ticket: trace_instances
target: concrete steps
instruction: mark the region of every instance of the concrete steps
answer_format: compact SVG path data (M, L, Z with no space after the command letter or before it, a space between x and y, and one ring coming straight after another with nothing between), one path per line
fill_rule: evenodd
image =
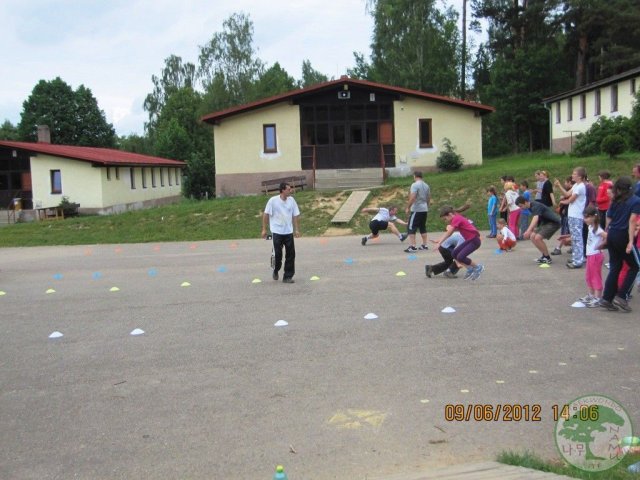
M361 169L340 169L316 170L316 177L315 190L346 190L360 188L368 188L383 185L382 169L378 168L363 168Z

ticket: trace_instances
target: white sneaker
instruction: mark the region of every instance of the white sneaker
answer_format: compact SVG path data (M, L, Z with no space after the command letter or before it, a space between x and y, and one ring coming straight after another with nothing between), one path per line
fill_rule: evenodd
M591 301L585 302L585 306L588 308L596 308L600 306L600 299L596 297L592 297Z
M581 302L585 304L593 300L594 297L589 293L589 294L578 299Z

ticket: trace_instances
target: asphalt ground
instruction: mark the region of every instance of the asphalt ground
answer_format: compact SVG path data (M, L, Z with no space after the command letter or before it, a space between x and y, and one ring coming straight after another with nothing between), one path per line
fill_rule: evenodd
M425 277L424 265L441 259L435 250L408 255L396 238L386 235L362 248L359 237L298 238L295 285L272 281L269 267L270 243L263 240L0 249L0 479L268 479L281 463L291 479L368 479L419 472L424 468L494 459L502 450L533 451L546 458L559 458L554 439L553 405L563 405L580 396L599 393L619 401L638 426L640 415L640 304L633 298L634 313L570 307L585 292L584 271L564 268L567 255L556 257L551 268L539 268L533 261L538 251L528 242L519 243L515 252L497 255L494 240L483 239L483 247L472 256L487 267L478 281ZM521 421L446 421L447 405L517 405L523 413ZM129 335L136 327L145 331L142 336ZM49 339L53 331L62 332L63 338ZM273 326L280 319L289 323L284 327ZM371 312L379 318L364 319Z

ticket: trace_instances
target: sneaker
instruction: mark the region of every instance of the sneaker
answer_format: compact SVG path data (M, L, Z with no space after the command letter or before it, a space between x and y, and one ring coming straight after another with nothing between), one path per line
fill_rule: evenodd
M406 233L402 233L400 236L400 241L403 242L405 241L408 236L408 234Z
M578 299L578 301L579 301L585 304L593 300L596 297L592 296L590 293Z
M568 262L566 265L567 268L572 269L579 269L583 266L580 264L576 264L572 262Z
M554 249L550 254L555 256L560 255L562 254L561 249L557 248L554 248Z
M366 237L362 237L361 242L362 246L365 246L367 242L367 237L365 236Z
M463 278L465 280L469 279L473 274L474 273L474 269L473 267L469 267L466 272Z
M419 247L418 246L418 250L427 250L430 248L427 245L423 244Z
M603 265L608 269L610 269L610 262L607 262ZM640 285L639 286L640 288Z
M490 234L485 237L487 238L496 238L496 235L492 234Z
M550 257L546 256L541 256L540 258L536 259L536 262L539 264L552 264L552 260Z
M425 268L425 273L428 278L432 278L433 270L432 266L430 265L426 265Z
M632 310L628 303L624 298L617 296L613 298L613 305L626 312L631 312Z
M416 247L411 245L412 246L410 246L404 250L404 252L409 253L416 252L419 250Z
M600 306L600 299L596 298L598 297L594 297L589 301L584 303L587 308L595 308Z
M475 267L472 275L470 279L473 281L477 280L480 276L482 272L483 272L485 268L484 265L480 264Z
M277 271L274 270L272 276L273 280L277 280L276 281L279 279L279 275Z
M610 302L603 299L601 299L598 303L600 307L604 308L609 311L618 311L618 307Z
M295 283L295 280L292 278L283 278L283 283L291 284Z
M450 278L457 278L457 275L449 270L446 270L443 274L445 277Z

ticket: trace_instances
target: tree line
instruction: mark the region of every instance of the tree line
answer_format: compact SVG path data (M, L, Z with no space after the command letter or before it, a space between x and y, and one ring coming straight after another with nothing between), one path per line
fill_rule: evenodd
M451 7L440 7L436 0L367 0L365 7L374 20L369 53L354 52L353 67L346 72L351 77L484 103L496 107L496 112L483 119L483 149L486 156L548 148L549 115L542 103L543 98L593 82L640 65L640 0L470 0L467 23L467 0L463 0L464 26L460 26L460 13ZM7 120L0 127L0 139L35 140L35 127L44 122L52 127L52 140L57 143L112 147L186 161L188 165L184 188L187 195L198 197L214 195L214 139L209 128L198 120L205 114L329 80L328 76L314 69L309 60L302 61L302 79L295 80L277 63L269 66L258 57L253 40L254 26L248 14L235 13L223 22L222 29L199 48L197 62L189 62L176 55L167 56L160 74L151 76L152 90L145 98L144 108L148 115L143 135L116 136L88 87L80 86L75 92L59 78L49 82L41 80L24 103L20 123L15 127ZM475 39L466 32L479 33L483 28L485 32L482 42Z

